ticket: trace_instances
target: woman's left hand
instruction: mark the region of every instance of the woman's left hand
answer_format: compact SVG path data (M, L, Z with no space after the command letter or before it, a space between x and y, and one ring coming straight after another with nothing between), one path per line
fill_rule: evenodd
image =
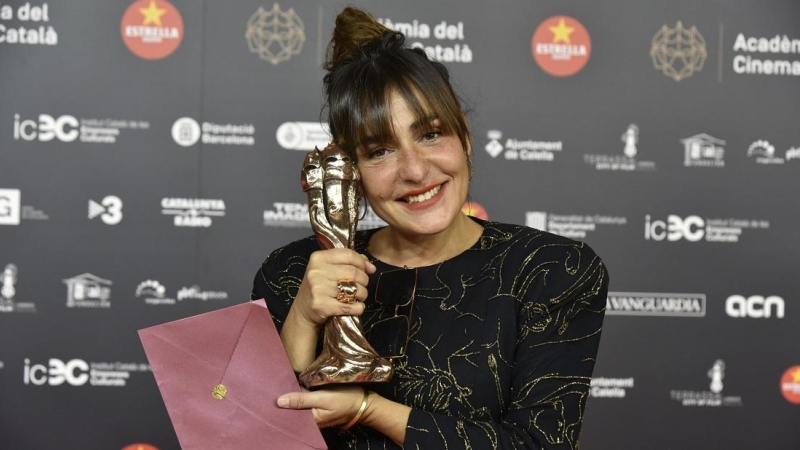
M279 407L289 409L310 409L319 428L344 425L354 418L361 406L365 391L359 386L337 386L313 391L294 392L281 395L276 402ZM366 410L368 410L373 396L369 396Z

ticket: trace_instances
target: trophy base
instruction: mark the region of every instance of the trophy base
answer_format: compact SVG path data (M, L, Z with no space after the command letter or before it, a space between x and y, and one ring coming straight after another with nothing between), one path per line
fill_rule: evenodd
M299 380L303 386L309 389L332 384L386 382L391 379L393 373L392 362L383 358L372 359L366 366L356 366L349 362L332 358L328 358L319 364L314 364L308 368L300 375Z

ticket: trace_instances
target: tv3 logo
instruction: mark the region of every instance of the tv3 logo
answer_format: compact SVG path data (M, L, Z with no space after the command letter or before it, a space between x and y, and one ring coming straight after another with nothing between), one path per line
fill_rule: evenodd
M104 223L108 225L116 225L123 219L122 209L123 203L119 197L111 195L106 197L99 203L89 199L88 214L88 218L92 219L99 216Z

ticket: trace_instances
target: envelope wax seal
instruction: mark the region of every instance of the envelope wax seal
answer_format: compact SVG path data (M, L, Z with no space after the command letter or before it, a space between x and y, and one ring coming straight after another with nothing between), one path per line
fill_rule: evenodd
M212 389L212 395L215 399L222 400L224 399L227 394L227 389L223 384L219 384Z

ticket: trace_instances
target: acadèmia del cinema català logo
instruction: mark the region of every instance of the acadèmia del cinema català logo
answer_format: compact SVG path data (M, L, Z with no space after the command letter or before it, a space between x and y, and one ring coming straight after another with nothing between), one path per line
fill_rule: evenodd
M179 12L172 4L165 0L137 0L127 8L121 20L121 37L128 49L138 57L150 60L159 60L171 55L179 46L182 41L184 30L183 20Z
M588 61L591 53L591 40L588 31L578 20L568 16L553 16L542 22L535 31L532 38L532 49L533 57L542 70L553 76L560 77L572 76L581 71Z

